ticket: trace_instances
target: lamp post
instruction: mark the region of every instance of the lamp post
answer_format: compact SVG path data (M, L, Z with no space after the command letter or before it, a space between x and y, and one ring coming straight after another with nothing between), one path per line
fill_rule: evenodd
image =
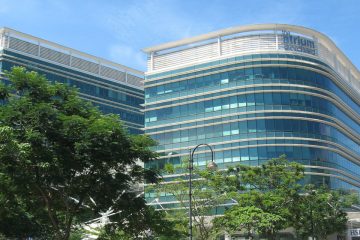
M210 170L216 170L217 166L217 165L214 161L214 152L212 148L209 144L207 144L203 143L205 144L200 144L195 147L194 149L190 149L189 152L189 239L192 240L192 235L193 237L192 230L192 181L193 161L193 156L195 152L199 147L204 146L208 147L211 151L211 161L212 162L208 163L207 168Z
M311 236L308 237L309 240L314 240L317 238L315 237L314 236L314 228L313 211L313 207L312 203L314 200L313 198L317 191L313 189L309 191L311 192L307 192L303 195L310 199L306 200L308 201L308 203L310 214L310 224Z
M310 216L311 220L310 218L311 222L311 231L312 237L311 235L311 240L314 240L314 229L313 214L313 208L312 203L311 203L310 204ZM311 190L311 193L310 193L312 197L316 194L316 190ZM311 199L311 202L314 200L312 199Z

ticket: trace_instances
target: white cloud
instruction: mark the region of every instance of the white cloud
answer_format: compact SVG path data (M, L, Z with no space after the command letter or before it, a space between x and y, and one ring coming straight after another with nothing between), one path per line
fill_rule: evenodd
M0 3L0 14L4 14L9 12L10 10L9 6L3 3L7 1L1 0Z
M127 45L123 45L120 44L116 45L110 46L109 50L109 54L110 60L126 65L133 68L145 71L146 62L146 58L144 54L141 53L138 49L134 49L134 48ZM127 63L132 63L131 66Z
M101 14L97 16L109 30L119 44L115 43L110 49L110 55L112 59L124 64L136 62L136 65L142 64L141 69L145 68L144 54L140 52L140 49L146 47L184 38L216 30L220 28L247 24L264 23L268 22L297 24L303 20L302 14L304 6L302 2L293 0L267 1L254 0L255 3L247 6L229 1L211 1L206 4L192 3L175 0L170 1L150 0L145 0L141 1L133 1L120 4L115 6L105 5L101 10L97 10L94 14ZM126 54L128 57L121 57L120 54ZM114 56L113 52L117 52L118 56Z
M23 1L15 0L0 0L0 13L5 13L10 14L13 16L20 14L24 14L33 12L33 10L40 6L39 3L40 3L39 0L21 0Z
M126 6L120 6L110 9L107 6L103 11L103 19L105 24L115 37L115 41L120 42L110 47L110 58L115 61L125 64L134 63L135 68L146 69L146 55L139 50L150 45L163 43L165 41L175 40L180 38L184 38L193 35L193 26L192 19L185 16L180 12L176 10L176 6L171 4L167 4L163 1L153 0L146 0L144 1L138 1Z
M192 34L192 19L185 16L182 12L177 10L177 6L174 1L168 1L172 3L168 5L166 1L152 0L147 0L143 1L138 1L134 2L130 5L124 6L119 6L114 9L110 9L106 14L105 20L108 27L117 34L119 39L135 41L136 42L139 35L140 35L148 39L175 39L187 37Z
M201 6L199 4L179 1L142 0L144 1L134 1L129 4L120 4L116 6L105 6L103 12L103 20L105 25L116 35L119 40L137 45L146 42L151 45L179 39L215 30L223 23L224 27L229 27L234 25L255 23L274 22L296 23L303 19L302 13L304 4L300 1L289 0L273 1L262 1L254 0L259 3L248 6L241 4L236 4L232 1L211 1Z

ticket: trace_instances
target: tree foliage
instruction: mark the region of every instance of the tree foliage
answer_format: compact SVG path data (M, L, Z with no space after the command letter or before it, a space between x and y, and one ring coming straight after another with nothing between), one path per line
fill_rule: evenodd
M249 236L255 233L270 239L275 239L278 232L283 229L290 227L295 228L298 236L304 238L311 236L315 236L319 239L326 239L326 236L338 232L342 232L346 227L347 218L346 213L342 210L344 206L353 200L348 198L344 201L340 200L339 196L336 192L323 188L315 190L313 186L301 185L298 182L304 178L304 167L297 163L287 161L284 155L279 158L270 160L259 166L240 166L230 167L222 179L217 180L225 184L226 194L227 198L235 199L237 203L226 210L224 216L216 218L213 222L214 226L213 231L220 233L225 232L231 233L238 232L245 232ZM313 194L307 194L310 188L316 192Z
M223 196L218 194L218 190L220 186L219 182L215 179L223 179L218 177L223 173L219 171L216 172L194 166L193 173L193 177L195 178L192 183L192 214L194 239L205 240L210 239L212 233L211 230L211 222L210 217L213 213L212 212L219 204L223 203L224 199ZM172 174L176 172L182 173L178 178L174 179L175 183L170 183L164 182L147 188L147 191L151 191L155 193L156 197L160 199L165 192L168 196L172 196L174 200L178 202L178 210L172 210L170 209L166 210L167 218L168 219L176 224L176 228L178 231L178 235L173 239L180 239L184 238L188 235L189 215L188 209L189 207L189 197L188 166L189 165L188 160L184 160L182 165L175 168L169 164L165 165L165 174Z
M224 179L219 181L227 184L226 189L231 190L226 192L227 197L236 200L237 204L231 207L225 213L223 217L219 217L214 221L215 231L225 230L229 232L243 231L248 233L249 237L253 233L264 235L271 239L275 238L277 232L289 226L289 219L291 215L290 208L295 202L298 196L299 190L301 187L298 182L304 175L304 169L300 164L287 161L284 155L279 158L270 160L260 166L245 166L239 165L229 168L224 176Z
M299 184L304 177L304 166L295 162L289 162L284 155L278 158L272 159L259 166L232 165L226 170L211 171L206 169L194 168L193 195L193 207L194 239L212 239L224 234L242 233L252 238L257 234L268 239L276 239L278 232L291 226L295 229L298 237L304 239L310 236L315 236L319 239L325 239L326 236L336 232L341 233L346 227L347 218L343 208L358 202L358 197L346 192L332 191L323 187L317 189L313 186ZM165 174L182 173L172 182L163 182L146 190L156 192L157 197L160 201L165 192L167 197L172 196L174 201L178 202L180 210L176 211L165 208L168 219L172 221L183 234L174 239L186 238L188 222L188 195L189 191L188 180L188 163L186 160L182 166L175 168L171 165L165 165ZM220 210L223 205L227 207L223 216L209 217L216 209ZM308 195L310 190L317 191L315 195ZM208 222L212 219L212 225Z
M327 239L327 236L333 233L342 233L346 228L347 217L346 213L342 210L346 203L341 201L341 197L338 192L329 190L325 188L316 188L309 184L305 189L304 193L300 196L294 208L294 212L292 224L299 236L304 237L312 236L318 239L323 240Z
M285 219L278 215L266 212L259 208L254 206L248 206L244 207L237 205L229 209L224 216L214 219L214 224L215 228L219 228L222 230L226 230L226 232L231 234L238 231L242 230L246 232L249 239L254 239L254 233L264 233L272 231L276 225L280 222L284 224Z
M0 231L9 237L35 236L39 239L68 239L74 226L93 217L97 217L99 212L104 212L111 207L117 214L111 217L118 223L114 228L120 229L135 238L150 229L162 230L166 227L161 227L152 222L152 218L161 219L161 215L146 207L143 197L133 189L133 185L144 180L151 183L157 181L157 173L145 169L135 162L147 162L156 158L156 154L148 149L155 143L144 135L130 136L117 115L104 115L89 103L79 98L77 91L62 84L56 83L52 84L43 76L35 72L29 72L20 67L15 67L7 75L10 85L0 85L0 97L4 104L0 107ZM21 222L12 230L6 227L8 222Z

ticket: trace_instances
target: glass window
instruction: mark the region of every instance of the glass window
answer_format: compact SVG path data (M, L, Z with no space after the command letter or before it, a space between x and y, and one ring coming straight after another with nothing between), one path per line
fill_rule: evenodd
M250 161L251 160L258 160L258 157L257 148L249 148Z
M259 93L261 94L255 94L255 101L257 106L262 105L264 105L264 98L263 94Z
M239 124L239 129L240 133L247 133L247 121L240 121Z
M205 108L205 112L212 112L213 110L213 105L212 101L206 101L204 102Z
M235 96L231 96L230 99L230 108L237 108L238 104L237 101L237 97Z
M226 79L222 79L220 83L223 84L228 84L229 83L229 79L227 77Z
M292 131L292 127L293 121L291 120L283 120L284 126L284 131L289 132L291 132Z
M282 105L289 105L290 103L290 94L286 93L282 93L281 96L281 101Z
M229 109L230 105L229 104L229 98L222 98L221 102L222 100L222 109Z
M254 75L253 68L246 68L245 71L245 79L249 79L249 80L254 78Z
M276 105L281 105L281 97L280 93L274 93L272 94L273 100L273 104Z
M272 119L267 119L265 120L266 130L269 131L274 131L275 127L274 124L274 120Z
M221 110L222 102L221 104L221 99L214 99L213 102L214 107L214 111L218 111Z
M248 149L246 148L242 148L241 150L240 148L241 160L242 161L247 161L249 160L249 156Z
M254 78L257 79L262 79L263 75L262 77L262 69L259 67L255 67L254 69L253 67L254 73Z
M276 119L275 121L274 119L275 127L276 131L284 131L284 120L280 119Z
M224 125L223 126L223 136L227 136L231 135L231 132L230 125L226 124Z
M246 97L247 102L247 106L254 106L255 104L255 98L254 94L247 94Z
M248 132L251 133L257 132L256 131L256 121L248 121Z
M224 162L231 162L232 160L231 151L224 151Z
M272 105L273 104L272 95L271 93L265 93L264 96L264 101L266 105Z
M288 73L287 68L280 67L279 70L279 77L282 79L288 79Z
M246 107L247 103L246 102L246 95L239 95L238 97L237 95L238 106L241 107Z
M256 122L257 126L257 130L258 132L262 132L266 131L265 122L265 120L257 120Z

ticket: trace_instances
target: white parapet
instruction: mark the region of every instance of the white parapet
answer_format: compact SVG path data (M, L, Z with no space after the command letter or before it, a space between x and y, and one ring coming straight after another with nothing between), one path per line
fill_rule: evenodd
M197 36L142 49L148 56L148 68L146 75L160 73L204 63L233 57L259 53L298 54L318 59L328 64L347 84L360 93L360 72L337 46L333 42L330 38L319 32L308 28L298 26L282 24L259 24L255 25L242 26L225 29Z

